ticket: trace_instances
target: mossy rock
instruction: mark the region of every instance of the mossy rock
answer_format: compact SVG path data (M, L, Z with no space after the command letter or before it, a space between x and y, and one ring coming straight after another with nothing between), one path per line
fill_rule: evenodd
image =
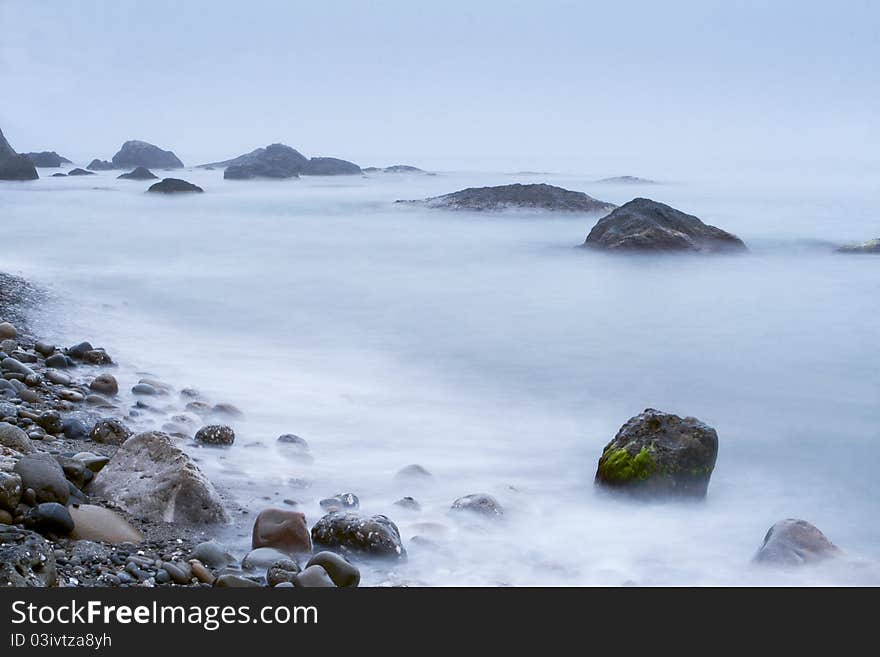
M649 497L673 496L699 498L705 497L717 456L718 438L714 429L692 417L683 418L647 408L643 413L628 420L604 449L599 460L595 480L599 486Z

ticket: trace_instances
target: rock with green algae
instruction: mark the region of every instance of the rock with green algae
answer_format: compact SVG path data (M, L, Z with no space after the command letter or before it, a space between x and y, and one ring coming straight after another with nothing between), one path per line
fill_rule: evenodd
M604 487L648 497L661 497L665 496L699 498L705 497L717 456L718 440L715 429L692 417L683 418L647 408L644 412L628 420L604 449L599 461L595 479L596 483Z

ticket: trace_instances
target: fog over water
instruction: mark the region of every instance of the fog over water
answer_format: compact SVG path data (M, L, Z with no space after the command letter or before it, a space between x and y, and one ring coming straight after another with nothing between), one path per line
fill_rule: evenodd
M147 183L115 180L119 172L0 185L0 212L5 218L3 267L47 286L53 292L37 329L62 344L88 339L107 348L119 363L120 387L127 390L146 371L178 387L194 385L215 401L230 401L245 410L230 450L191 449L210 476L253 512L227 531L226 541L244 552L254 512L287 498L299 501L311 524L322 514L317 500L341 492L355 492L364 511L388 514L399 526L410 556L404 565L364 565L366 583L489 584L880 584L880 489L875 468L880 459L880 369L877 258L836 255L833 244L877 236L880 208L875 171L798 168L651 170L646 166L627 171L596 170L577 175L441 172L436 176L378 174L367 177L312 178L283 182L224 182L221 171L186 170L181 176L206 188L203 195L169 199L143 193ZM577 248L598 216L451 213L392 203L476 185L545 181L616 203L647 195L738 234L751 249L739 256L612 256ZM718 430L720 453L706 502L639 504L607 497L593 488L596 460L622 423L647 406L699 418ZM753 569L748 563L770 525L784 517L802 517L821 528L848 556L837 563L788 574ZM448 515L453 499L476 491L494 494L506 510L500 522L471 525ZM275 437L291 431L310 442L315 463L303 464L276 452ZM433 482L416 488L396 484L394 472L416 462L434 473ZM663 180L663 185L625 186L592 183L614 173L635 173ZM407 494L424 507L418 514L391 504ZM142 417L141 426L161 426L166 414ZM417 534L432 539L433 546L410 540ZM168 414L184 405L172 395Z

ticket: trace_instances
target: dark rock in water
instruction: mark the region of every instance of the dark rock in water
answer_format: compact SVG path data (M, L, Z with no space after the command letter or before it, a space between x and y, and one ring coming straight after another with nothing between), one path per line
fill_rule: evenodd
M71 358L82 359L87 352L92 350L95 348L89 342L85 341L72 346L65 351Z
M614 184L656 184L656 181L633 176L626 175L624 176L617 176L605 178L596 181L597 183Z
M67 357L63 354L58 353L47 357L45 363L47 367L52 368L61 369L69 367L71 364Z
M113 375L106 373L97 376L89 385L91 390L98 393L108 395L116 395L119 391L117 379Z
M340 159L328 157L312 157L302 171L303 175L317 176L336 175L355 175L363 173L359 166L351 162Z
M207 425L198 430L195 436L195 441L201 444L211 446L228 446L233 444L235 439L235 434L231 427L224 425Z
M80 176L97 175L92 171L87 170L80 168L75 168L68 172L67 176Z
M306 452L309 450L309 446L306 440L299 436L292 434L283 434L276 439L278 444L283 446L286 448L302 452Z
M797 566L821 561L838 555L840 551L818 528L806 521L797 519L787 519L776 523L768 531L761 546L753 559L758 563L783 566Z
M43 151L45 152L34 152L24 153L24 156L28 158L36 167L43 168L58 168L63 164L72 162L70 160L59 155L55 152Z
M51 174L51 177L67 177L67 174L58 172L56 173Z
M394 505L399 506L408 510L417 511L421 510L421 506L414 498L410 496L406 496L394 502Z
M316 546L320 546L345 552L360 553L380 557L404 558L406 555L397 526L384 515L367 516L353 512L336 512L324 516L316 523L311 532L313 542Z
M409 165L394 165L387 167L382 170L386 173L424 173L424 171L417 167Z
M431 473L422 466L418 464L411 464L398 471L395 475L395 480L407 482L408 481L427 480L432 478Z
M257 178L290 179L298 177L308 164L308 159L294 149L283 144L273 144L229 161L225 164L227 168L224 172L224 179L242 180Z
M0 587L52 587L56 581L56 568L54 551L51 545L37 533L12 526L0 525Z
M168 169L183 168L183 163L173 152L164 150L152 144L137 140L132 140L124 143L119 151L111 158L115 168L126 168L139 167Z
M595 482L603 486L645 496L672 496L696 498L705 497L718 452L718 437L714 429L692 417L683 418L647 408L643 413L628 420L604 449L598 463Z
M62 431L65 437L70 440L84 440L89 437L89 430L85 424L80 420L76 418L65 418L62 424Z
M360 581L360 574L359 570L343 557L333 552L323 551L312 556L306 565L307 568L313 566L318 565L324 568L324 569L337 587L348 587L353 588L357 587Z
M92 429L90 434L93 441L100 444L121 445L131 437L132 433L121 421L115 418L106 418L98 420Z
M719 252L745 250L745 245L738 237L718 228L705 224L695 216L688 215L667 205L646 198L636 198L613 211L598 221L587 237L584 246L598 249L624 251L678 251Z
M122 174L117 177L118 179L135 180L145 180L158 179L158 177L145 167L139 166L130 172Z
M23 490L33 489L37 502L57 502L61 504L66 504L70 495L68 485L62 468L56 460L51 455L44 453L27 454L16 463L14 470L21 478Z
M39 179L39 176L33 163L27 156L18 154L10 145L0 129L0 180L22 181Z
M105 160L101 160L96 158L92 160L86 168L93 171L102 171L111 170L115 168L113 163Z
M478 188L469 188L452 193L419 201L399 201L406 203L420 203L432 208L472 211L499 211L513 209L521 209L560 212L603 212L613 209L614 205L593 198L581 192L573 191L546 184L518 184Z
M457 499L453 503L451 509L455 511L467 511L490 517L503 515L503 510L501 506L493 496L486 494L472 494Z
M860 244L845 245L838 248L836 252L850 254L880 254L880 238L876 238Z
M160 182L154 184L146 191L156 193L184 193L193 192L202 193L204 190L200 187L181 179L171 178L165 178Z
M341 493L329 498L321 499L319 503L320 507L330 512L346 509L355 509L359 508L359 500L357 496L352 493Z
M69 534L74 528L74 522L68 509L63 505L53 502L39 504L29 510L24 519L24 524L26 528L44 535L50 535L63 536Z
M304 514L290 510L274 508L268 508L260 512L256 519L252 533L252 548L256 549L265 547L277 549L287 554L306 554L311 552L311 542L309 532Z

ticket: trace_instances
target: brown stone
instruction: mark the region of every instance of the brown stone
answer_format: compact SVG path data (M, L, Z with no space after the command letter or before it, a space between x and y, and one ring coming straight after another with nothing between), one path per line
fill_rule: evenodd
M72 505L69 510L75 526L71 537L78 540L86 540L116 544L127 542L138 544L142 542L144 538L143 534L119 515L109 509L98 506L86 504L82 505Z
M311 552L311 539L304 514L296 511L274 508L269 508L262 511L257 517L253 528L252 543L252 548L269 547L274 548L289 554L303 554Z

